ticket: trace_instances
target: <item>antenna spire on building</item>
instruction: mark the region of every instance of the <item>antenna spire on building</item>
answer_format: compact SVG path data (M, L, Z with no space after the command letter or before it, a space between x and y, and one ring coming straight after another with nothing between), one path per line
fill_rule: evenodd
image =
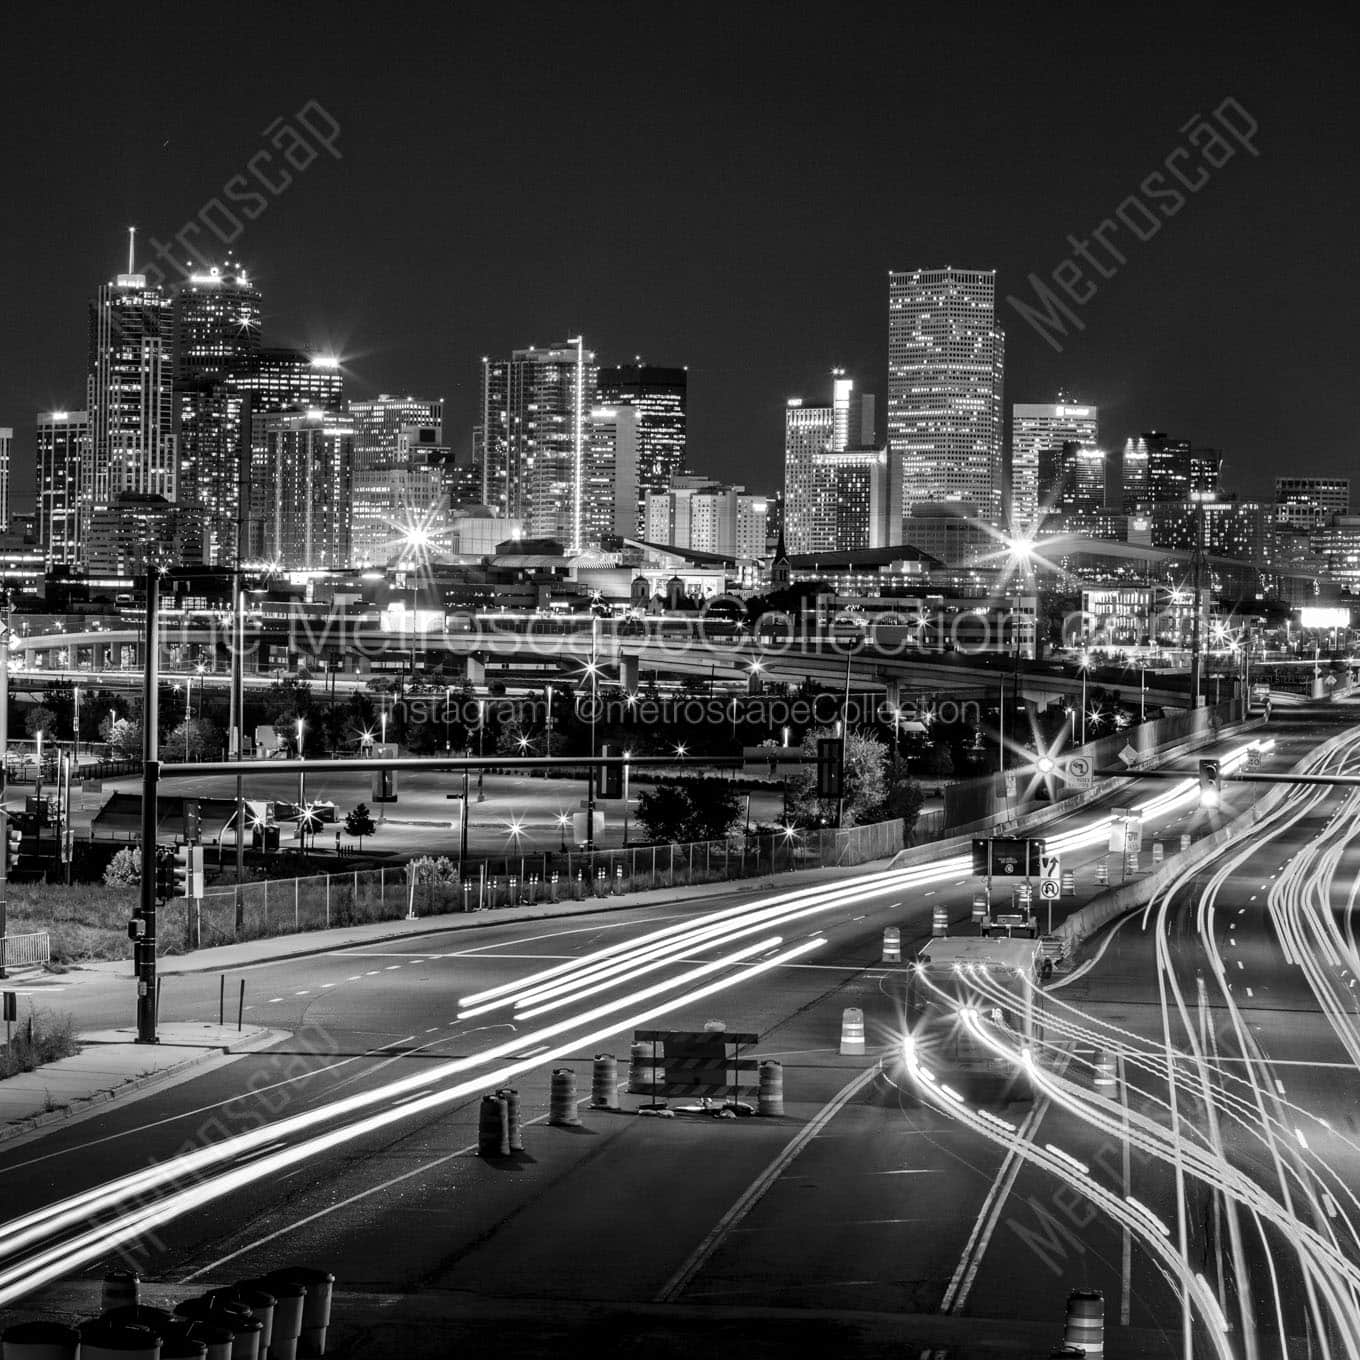
M135 272L135 242L136 226L129 226L128 267L127 271L130 275Z

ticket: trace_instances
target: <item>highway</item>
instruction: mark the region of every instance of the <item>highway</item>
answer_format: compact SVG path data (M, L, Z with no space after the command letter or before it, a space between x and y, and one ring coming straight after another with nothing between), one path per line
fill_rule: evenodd
M1056 1341L1067 1289L1090 1284L1105 1291L1113 1354L1278 1355L1301 1341L1321 1355L1355 1355L1354 1280L1354 1006L1342 967L1356 972L1345 872L1355 809L1347 792L1317 788L1286 800L1254 832L1098 942L1081 967L1051 990L1042 1052L1005 1054L1039 1086L1034 1101L976 1106L907 1071L899 1085L879 1075L872 1055L901 1047L903 970L879 963L882 927L900 925L907 948L924 942L935 904L965 931L974 881L961 858L804 889L455 932L259 965L247 971L252 1020L292 1032L274 1051L242 1058L156 1095L5 1149L0 1185L6 1207L0 1303L21 1309L77 1307L106 1263L124 1252L170 1298L299 1258L326 1264L342 1280L348 1354L438 1355L490 1328L504 1354L537 1354L545 1331L580 1338L603 1307L639 1342L665 1327L692 1340L764 1323L768 1337L857 1335L854 1345L999 1346L1008 1338ZM761 1035L758 1052L784 1062L787 1114L780 1120L653 1119L584 1110L582 1131L544 1127L550 1069L572 1066L586 1098L594 1053L625 1055L635 1026L698 1028L712 1018ZM507 1082L523 1092L527 1155L507 1168L474 1157L478 1097ZM1145 806L1150 836L1212 823L1190 781L1122 793L1120 804ZM1109 807L1089 808L1047 836L1087 881L1108 836ZM175 1018L216 1018L217 977L182 975L172 981ZM84 1026L127 1005L112 982L72 991ZM841 1010L864 1009L870 1057L837 1053ZM1280 738L1277 765L1297 759L1318 737L1304 726ZM1116 1087L1096 1086L1097 1061L1110 1056ZM390 1334L380 1350L365 1329L380 1313ZM1355 763L1350 743L1328 769Z

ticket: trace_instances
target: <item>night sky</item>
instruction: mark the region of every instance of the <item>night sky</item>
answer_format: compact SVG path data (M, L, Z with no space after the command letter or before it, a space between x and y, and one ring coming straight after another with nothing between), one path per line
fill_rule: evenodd
M1276 473L1353 475L1356 449L1356 148L1359 143L1354 7L766 5L748 4L291 4L262 6L45 6L5 12L0 96L5 228L0 424L15 426L15 504L30 497L34 411L83 405L86 305L97 284L125 267L127 225L167 240L270 144L263 130L315 101L339 123L338 160L323 150L245 226L233 248L264 291L266 343L331 347L344 356L349 395L404 391L448 399L448 438L464 444L477 415L479 357L582 332L603 363L643 359L690 367L690 459L694 468L772 491L782 481L782 410L787 395L824 396L829 368L843 365L886 404L887 270L923 267L997 268L1000 318L1009 338L1005 401L1052 401L1057 387L1102 407L1102 444L1154 427L1224 450L1228 485L1261 495ZM1188 139L1181 125L1232 97L1259 123L1255 158L1242 147L1145 243L1119 229L1124 261L1082 308L1057 354L1003 299L1074 254L1066 236L1085 237Z

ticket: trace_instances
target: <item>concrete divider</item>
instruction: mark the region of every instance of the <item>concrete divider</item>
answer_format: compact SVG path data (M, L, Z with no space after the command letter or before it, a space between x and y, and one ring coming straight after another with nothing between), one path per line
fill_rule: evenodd
M1163 861L1160 868L1146 877L1120 886L1098 896L1084 907L1070 915L1053 933L1064 941L1065 952L1069 956L1081 942L1112 921L1132 910L1145 905L1187 871L1198 867L1215 856L1219 849L1250 829L1290 796L1291 785L1277 784L1272 786L1247 809L1223 826L1192 844L1190 848ZM1302 772L1302 767L1330 754L1353 738L1357 729L1351 727L1329 739L1292 767L1292 772Z

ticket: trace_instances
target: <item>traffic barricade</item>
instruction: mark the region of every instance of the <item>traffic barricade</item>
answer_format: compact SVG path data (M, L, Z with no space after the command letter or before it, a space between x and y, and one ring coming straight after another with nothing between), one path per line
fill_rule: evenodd
M551 1076L548 1124L552 1126L563 1127L579 1126L581 1121L577 1107L575 1074L571 1068L553 1069Z
M900 929L896 927L885 927L883 932L882 955L882 962L901 963L901 940Z
M506 1110L506 1127L510 1153L522 1152L524 1148L522 1126L520 1114L520 1102L517 1088L499 1088L493 1094L505 1102Z
M1089 1360L1102 1360L1104 1353L1104 1299L1101 1291L1089 1290L1074 1290L1068 1296L1066 1327L1063 1340L1065 1345L1077 1348Z
M484 1157L508 1157L510 1153L508 1114L505 1100L495 1095L487 1095L482 1098L479 1109L478 1140L478 1154Z
M611 1054L596 1054L593 1058L591 1107L599 1109L616 1109L618 1105L618 1066L616 1057Z
M948 924L948 912L946 906L938 905L933 908L932 915L932 936L938 938L947 936Z
M128 1270L112 1270L105 1273L102 1290L101 1313L120 1308L135 1307L139 1302L139 1294L140 1278L136 1272Z
M1164 862L1164 846L1162 841L1157 840L1152 843L1152 863L1157 864Z
M100 1319L80 1324L80 1360L158 1360L161 1347L160 1335L146 1325L137 1323L109 1323Z
M758 1111L760 1115L777 1116L784 1114L782 1062L774 1059L764 1059L759 1063Z
M261 1283L272 1290L274 1281L287 1280L303 1285L305 1289L297 1354L307 1357L316 1357L325 1355L326 1334L329 1325L334 1278L333 1274L323 1269L305 1266L291 1266L269 1274Z
M839 1051L841 1055L862 1055L866 1052L863 1010L856 1008L847 1008L843 1010Z
M1075 875L1074 871L1063 871L1061 881L1063 896L1076 896L1076 888Z

